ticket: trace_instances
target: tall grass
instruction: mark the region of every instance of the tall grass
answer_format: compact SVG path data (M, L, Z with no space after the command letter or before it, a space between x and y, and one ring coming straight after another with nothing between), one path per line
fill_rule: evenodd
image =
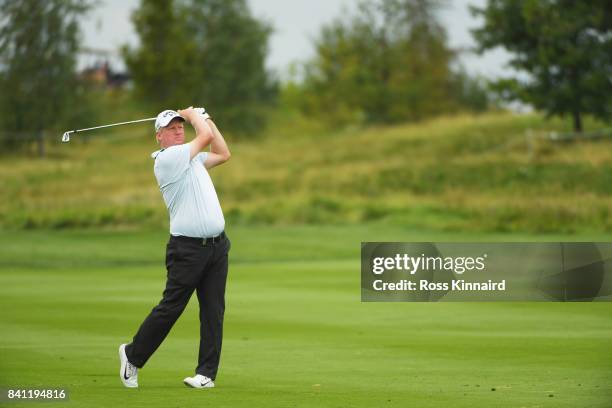
M443 230L486 231L559 232L612 231L612 159L609 152L612 143L606 140L560 144L541 139L528 143L525 136L528 130L537 134L546 130L568 131L570 124L560 121L544 121L538 114L522 115L495 113L478 116L463 115L434 119L423 123L388 127L357 128L332 131L309 119L287 112L276 112L266 133L251 141L230 141L233 157L231 161L211 172L227 218L235 224L336 224L373 222ZM73 143L51 145L49 159L5 157L0 164L2 184L0 210L0 225L5 228L58 228L111 226L134 227L167 225L167 214L152 172L153 163L148 154L156 148L151 126L145 124L96 133L86 144L75 137ZM117 113L111 120L122 120ZM587 127L596 127L597 123L587 123Z

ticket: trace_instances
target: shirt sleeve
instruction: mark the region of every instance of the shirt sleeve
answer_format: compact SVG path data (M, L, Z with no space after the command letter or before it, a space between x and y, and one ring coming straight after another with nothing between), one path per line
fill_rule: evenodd
M188 170L190 161L190 146L187 142L187 144L172 146L160 152L157 156L155 161L154 170L156 176L160 187L175 182L184 172Z
M201 163L203 165L204 165L208 155L208 152L199 152L194 159Z

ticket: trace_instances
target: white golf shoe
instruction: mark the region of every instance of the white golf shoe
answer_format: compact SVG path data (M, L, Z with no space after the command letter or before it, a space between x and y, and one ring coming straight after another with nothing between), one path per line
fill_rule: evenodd
M120 368L120 376L121 380L125 387L132 388L138 388L138 368L129 362L126 355L125 350L126 344L121 344L119 348Z
M197 374L193 377L188 377L183 380L185 385L194 388L213 388L215 385L212 379L200 374Z

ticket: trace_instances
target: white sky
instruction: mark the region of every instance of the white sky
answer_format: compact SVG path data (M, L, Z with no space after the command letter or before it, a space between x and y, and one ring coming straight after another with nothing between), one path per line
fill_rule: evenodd
M274 30L269 43L270 51L266 65L280 73L284 73L291 62L305 61L314 55L313 41L322 25L354 8L357 0L247 0L254 15L273 24ZM140 4L139 0L99 0L99 4L84 20L81 26L84 36L84 45L91 48L116 51L124 44L136 45L138 41L130 19L131 12ZM469 30L480 23L472 17L468 10L468 4L482 6L486 0L452 0L447 10L442 13L441 17L448 33L450 46L465 48L475 45ZM491 77L503 76L508 70L505 66L507 55L502 49L482 55L463 55L460 60L470 73ZM114 67L121 68L120 58L116 56L110 60ZM90 57L80 64L91 63L95 57Z

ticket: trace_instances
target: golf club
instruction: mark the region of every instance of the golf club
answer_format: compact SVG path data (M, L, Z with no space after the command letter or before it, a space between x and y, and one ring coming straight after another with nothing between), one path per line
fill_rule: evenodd
M104 128L122 125L150 121L154 121L158 118L153 117L149 118L131 121L122 122L111 124L81 129L78 129L64 132L62 138L62 142L70 142L70 134ZM201 115L208 117L204 108L197 107L193 109Z
M127 124L143 122L150 121L155 121L157 117L149 118L131 121L123 122L93 127L68 131L64 132L62 138L62 142L70 142L70 134L98 129L122 125Z

